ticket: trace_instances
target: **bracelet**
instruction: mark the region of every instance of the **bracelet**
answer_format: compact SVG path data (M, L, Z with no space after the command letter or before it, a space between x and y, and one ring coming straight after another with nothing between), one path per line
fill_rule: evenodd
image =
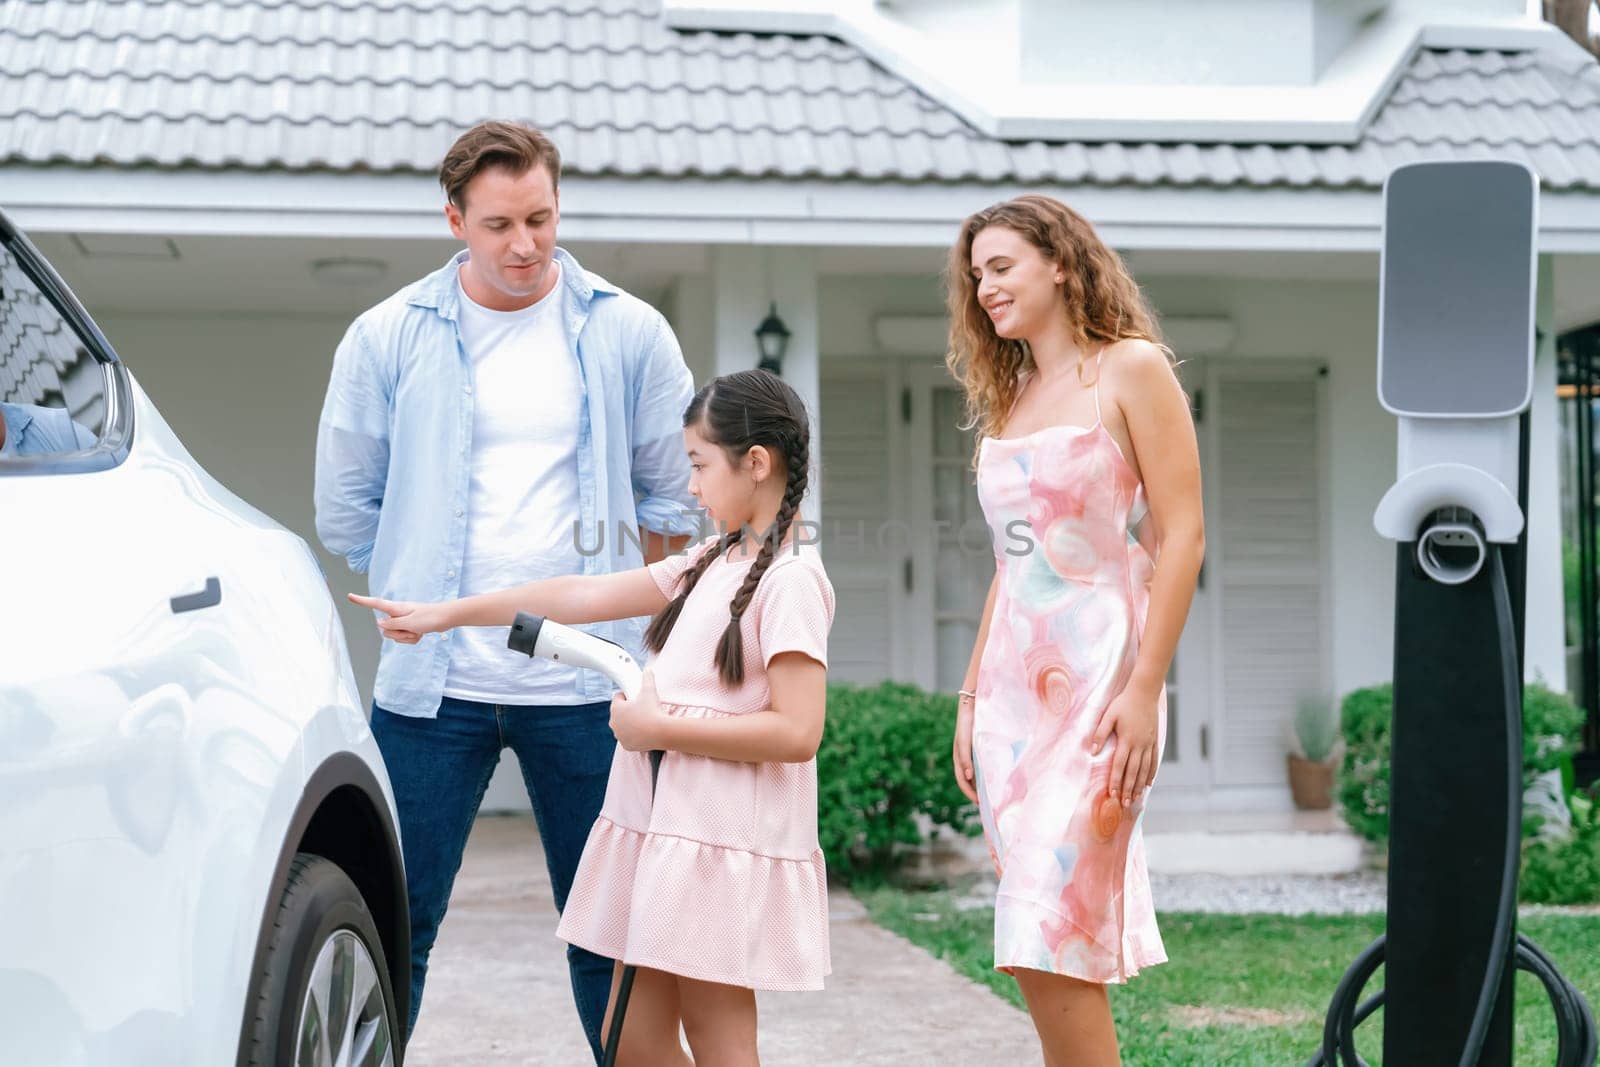
M976 694L974 690L960 689L962 690L958 690L958 700L963 697L971 700L975 702Z

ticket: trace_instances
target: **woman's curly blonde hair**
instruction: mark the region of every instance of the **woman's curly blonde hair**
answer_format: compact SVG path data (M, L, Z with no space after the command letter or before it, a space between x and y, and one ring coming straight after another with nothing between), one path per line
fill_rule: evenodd
M1033 244L1050 261L1060 264L1066 277L1061 291L1077 344L1086 353L1125 339L1143 339L1159 346L1172 358L1159 333L1155 317L1119 256L1102 242L1089 222L1060 201L1043 195L1027 195L990 206L965 219L946 266L949 343L946 365L963 390L967 417L961 429L977 428L977 439L998 435L1018 393L1021 373L1034 369L1033 357L1025 340L1000 338L977 298L977 281L971 273L971 248L976 235L990 226L1005 226Z

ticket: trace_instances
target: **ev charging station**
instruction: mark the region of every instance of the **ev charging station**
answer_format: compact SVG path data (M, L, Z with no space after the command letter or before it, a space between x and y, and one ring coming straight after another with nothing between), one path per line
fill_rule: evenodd
M1394 170L1385 184L1378 362L1378 399L1398 419L1397 476L1373 516L1377 532L1397 545L1396 565L1390 830L1386 933L1351 966L1334 997L1315 1064L1358 1065L1354 1028L1380 1007L1384 1010L1383 1060L1390 1064L1507 1067L1512 1063L1512 990L1516 967L1536 973L1550 995L1558 1019L1560 1067L1595 1064L1594 1023L1586 1002L1532 942L1515 934L1521 827L1522 702L1528 426L1534 363L1538 182L1519 162L1474 161L1411 164ZM1357 1005L1362 988L1380 965L1386 967L1385 990Z
M1455 1065L1472 1045L1481 1048L1475 1064L1511 1064L1511 923L1496 921L1506 892L1513 908L1521 832L1521 744L1527 413L1532 396L1538 180L1519 163L1424 163L1398 169L1386 181L1378 363L1379 402L1398 419L1397 480L1378 506L1373 525L1397 546L1384 1062Z

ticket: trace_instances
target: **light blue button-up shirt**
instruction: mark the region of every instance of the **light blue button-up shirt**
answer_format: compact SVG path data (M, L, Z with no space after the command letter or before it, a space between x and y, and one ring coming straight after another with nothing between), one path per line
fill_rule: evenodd
M317 534L329 551L344 556L354 571L368 573L371 595L396 600L435 601L457 597L465 547L474 403L472 366L459 338L457 272L469 254L464 250L443 267L357 317L337 349L319 426L314 488ZM668 534L695 534L702 518L687 490L689 467L682 444L682 415L693 392L692 378L671 328L654 308L583 269L571 255L560 248L562 314L579 364L582 394L577 447L579 514L572 517L586 575L641 567L638 526ZM374 691L375 702L396 714L436 716L448 668L450 634L431 634L413 646L384 641ZM622 645L643 663L643 618L580 627ZM571 695L571 703L605 700L615 687L597 672L583 671Z
M0 416L5 422L4 442L0 444L0 456L12 455L23 456L70 452L94 447L97 439L92 432L75 422L66 410L44 406L4 403L0 401Z

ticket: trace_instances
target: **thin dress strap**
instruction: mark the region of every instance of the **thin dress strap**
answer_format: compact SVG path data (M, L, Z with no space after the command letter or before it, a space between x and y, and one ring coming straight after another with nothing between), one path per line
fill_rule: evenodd
M1096 362L1095 379L1093 389L1093 394L1096 413L1096 426L1103 422L1101 413L1099 388L1101 375L1101 360L1103 356L1104 346L1096 354Z
M1014 398L1007 412L1001 428L1003 431L1009 424L1016 407L1020 402L1021 396L1032 376L1030 373L1024 372L1019 375L1019 382L1017 394Z

